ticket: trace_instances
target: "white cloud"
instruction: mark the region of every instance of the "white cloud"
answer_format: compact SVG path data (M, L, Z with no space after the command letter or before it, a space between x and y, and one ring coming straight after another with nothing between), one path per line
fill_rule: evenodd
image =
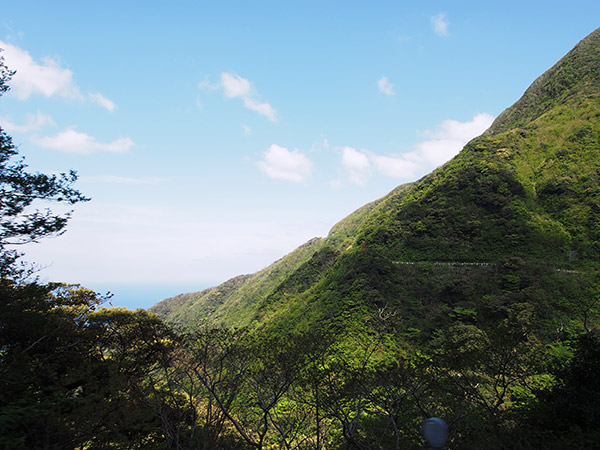
M73 73L68 69L63 68L53 59L49 57L43 58L41 63L36 62L28 52L10 44L0 41L0 48L4 49L4 54L6 65L12 70L17 70L11 81L11 89L15 96L22 100L26 100L33 94L41 94L47 97L56 95L67 98L76 99L83 99L81 92L73 80Z
M310 175L313 168L313 164L304 154L297 150L290 151L286 148L273 144L263 154L263 159L257 163L259 169L272 178L286 180L296 182L301 182L306 180Z
M364 185L371 173L371 165L368 154L365 152L358 151L351 147L343 147L341 151L342 155L341 161L344 168L348 175L348 179L351 183L359 185Z
M36 137L32 138L32 142L41 147L69 153L84 154L88 154L98 152L123 153L129 151L134 144L132 140L128 137L121 137L111 142L104 143L97 141L94 137L87 134L76 131L74 127L70 127L53 136L41 137Z
M248 136L249 135L251 134L252 128L247 125L243 124L242 127L244 135Z
M199 88L204 89L212 90L218 87L223 88L223 93L226 98L241 98L245 108L253 111L265 117L275 123L278 119L276 109L271 106L268 102L261 101L258 95L253 89L250 81L234 73L230 73L222 72L220 82L216 85L212 85L206 78L198 84Z
M92 93L94 94L89 94L89 98L97 104L111 112L112 112L117 109L117 107L115 103L109 99L108 99L101 94L99 93Z
M344 147L342 151L341 164L347 175L347 182L364 186L373 172L386 176L410 181L422 176L443 164L459 153L466 143L486 130L495 118L485 112L474 116L472 120L465 122L461 122L454 120L446 120L441 123L433 130L428 130L422 133L425 140L417 144L412 151L396 155L378 155L367 150L358 151L350 147Z
M417 162L411 160L410 155L397 157L391 156L371 155L371 159L378 172L385 176L396 178L414 179L417 175L422 166Z
M448 28L449 22L447 21L444 13L440 13L430 18L430 21L434 31L438 36L445 37L449 36Z
M48 56L43 58L38 62L25 50L0 40L0 48L5 49L2 53L8 68L16 71L11 81L11 92L20 100L26 100L33 95L38 94L48 97L56 96L76 100L85 100L85 97L73 79L73 72L67 68L63 68L56 60ZM104 108L112 112L116 109L116 104L99 93L88 94L89 99Z
M468 141L484 132L490 126L494 119L494 117L486 113L481 113L474 116L471 121L463 122L449 119L444 121L433 130L428 130L422 134L429 139L417 144L415 152L419 159L425 163L429 167L434 168L444 163L457 154L464 146Z
M220 84L211 84L208 74L203 80L198 83L198 88L205 90L215 90L219 88Z
M243 98L250 96L251 92L251 85L249 81L235 74L225 73L221 73L221 82L220 84L224 91L224 95L228 98L242 97Z
M26 114L24 124L20 125L15 124L9 117L0 117L1 125L6 131L13 133L15 132L26 133L37 131L47 125L54 126L55 124L50 116L38 112L35 114Z
M387 77L386 76L382 76L377 82L378 87L380 92L388 96L392 96L395 95L394 89L394 85L390 83Z

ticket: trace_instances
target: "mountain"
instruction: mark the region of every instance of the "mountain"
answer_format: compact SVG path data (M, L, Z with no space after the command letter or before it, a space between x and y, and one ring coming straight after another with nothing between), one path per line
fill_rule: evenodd
M485 133L469 142L455 158L418 181L399 186L383 198L367 204L336 224L325 238L313 239L259 273L236 277L217 287L166 299L150 310L184 330L185 342L197 356L195 368L206 367L204 382L215 399L240 391L243 402L231 422L243 418L262 404L261 427L252 426L267 433L268 417L280 433L271 443L277 447L294 434L286 448L421 448L423 419L434 416L448 421L448 448L545 448L597 448L600 347L600 29L593 32L535 82L514 105L504 111Z
M277 295L284 286L296 286L292 289L300 292L321 276L321 271L325 269L339 257L355 247L359 228L370 220L377 220L373 211L384 211L392 207L396 200L401 199L413 184L406 184L400 186L385 197L364 206L341 221L332 228L327 238L314 238L266 268L254 274L237 276L216 287L209 288L200 292L182 294L162 301L152 307L151 311L170 321L186 324L201 320L236 326L248 326L263 304L258 300Z
M516 304L532 312L538 337L544 342L560 327L585 328L599 289L597 265L600 257L600 28L587 37L547 72L540 76L514 105L504 111L484 134L470 141L456 157L419 181L400 186L384 197L362 207L335 225L326 238L315 238L257 274L236 277L216 287L167 299L150 309L170 322L194 326L200 322L259 329L277 334L319 327L337 333L370 333L384 317L396 317L392 335L404 342L431 343L437 332L458 322L489 326Z

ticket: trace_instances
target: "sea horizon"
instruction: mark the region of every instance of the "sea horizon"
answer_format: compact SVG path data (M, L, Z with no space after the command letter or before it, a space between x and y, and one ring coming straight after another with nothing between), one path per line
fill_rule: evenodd
M200 291L212 286L212 284L194 283L165 283L155 284L133 283L112 283L105 282L101 283L91 283L84 286L93 290L101 296L105 296L109 293L113 295L105 301L101 306L108 307L123 307L133 310L140 308L143 309L148 309L157 303L167 298L173 297L183 293L196 292Z

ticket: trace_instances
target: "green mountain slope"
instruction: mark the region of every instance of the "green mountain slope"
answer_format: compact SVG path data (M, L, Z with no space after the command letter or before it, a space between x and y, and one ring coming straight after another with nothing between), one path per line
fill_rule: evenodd
M540 338L546 339L552 331L566 323L582 327L584 310L598 292L596 265L600 257L600 31L596 30L532 84L519 101L502 113L486 133L468 143L457 157L416 183L400 186L382 199L366 205L333 227L328 237L311 241L257 274L235 278L215 288L166 300L151 309L169 320L188 325L200 321L257 328L278 334L318 327L340 333L368 333L390 314L395 318L393 336L422 345L435 337L436 330L448 328L457 321L491 324L517 303L531 309Z
M557 105L564 104L575 98L597 97L600 84L600 73L598 69L598 61L600 57L600 35L597 29L578 44L556 64L537 79L532 84L516 104L504 111L495 121L486 134L494 134L524 125L534 120Z
M263 298L271 294L289 275L293 273L313 255L321 247L321 239L315 238L300 247L290 254L254 275L244 275L233 278L218 286L196 293L182 294L159 303L152 308L153 312L176 322L187 323L200 322L208 318L213 322L223 322L231 325L242 326L248 325L248 320L259 305L255 298Z
M266 268L254 274L235 277L218 286L200 292L183 294L164 300L151 308L153 312L176 323L191 324L208 320L213 323L221 323L237 326L248 326L262 303L256 299L265 299L275 294L285 287L295 286L296 290L315 282L329 262L356 245L357 231L371 211L389 209L390 199L401 197L411 184L398 187L384 198L365 205L335 225L326 239L314 238Z

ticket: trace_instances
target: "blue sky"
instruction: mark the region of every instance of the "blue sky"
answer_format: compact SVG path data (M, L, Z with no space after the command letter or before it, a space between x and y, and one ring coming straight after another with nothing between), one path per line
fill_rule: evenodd
M377 2L339 1L271 2L37 1L1 2L0 43L7 66L17 70L10 93L0 98L0 125L12 135L31 169L46 172L78 171L77 187L93 201L77 206L65 235L25 247L27 259L45 267L39 274L43 280L79 283L96 290L114 292L113 304L145 308L165 297L218 284L231 277L260 270L314 236L325 236L335 223L359 207L382 196L401 183L416 180L455 155L469 139L481 133L501 111L516 101L533 81L600 24L600 1L532 2Z

